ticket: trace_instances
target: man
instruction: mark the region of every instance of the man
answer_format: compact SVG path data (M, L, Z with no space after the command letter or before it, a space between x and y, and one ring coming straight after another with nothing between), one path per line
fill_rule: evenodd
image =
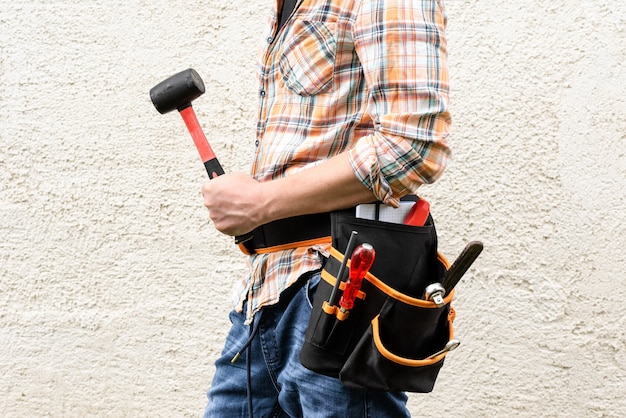
M446 141L449 132L447 52L445 34L446 19L442 0L278 0L274 6L257 70L259 86L256 149L251 175L240 173L226 174L203 184L204 203L217 230L235 236L264 229L266 237L277 221L298 216L324 213L378 200L396 207L401 196L416 192L420 185L437 180L445 168L449 153ZM306 232L329 227L307 217L294 227L279 229L280 239L272 244L261 244L255 239L243 244L249 256L250 272L237 290L237 303L229 318L233 324L221 357L218 361L205 416L224 418L254 415L260 417L407 417L406 394L363 391L347 388L339 380L306 370L297 360L311 311L310 301L329 250L328 240L301 240L300 228Z

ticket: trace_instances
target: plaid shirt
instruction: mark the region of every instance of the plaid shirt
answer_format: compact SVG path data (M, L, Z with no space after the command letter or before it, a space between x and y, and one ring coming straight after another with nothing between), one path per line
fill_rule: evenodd
M256 139L256 154L252 169L252 176L259 181L268 181L306 169L347 150L356 176L381 201L396 207L401 196L415 192L421 184L434 182L445 168L449 153L446 143L450 125L446 38L444 33L447 21L442 0L303 0L282 29L278 29L279 0L274 5L257 68L259 88ZM302 274L320 268L323 257L328 255L328 248L317 246L249 256L250 274L243 279L236 292L236 308L241 311L244 301L248 301L248 320L263 306L275 304L281 292L296 281Z

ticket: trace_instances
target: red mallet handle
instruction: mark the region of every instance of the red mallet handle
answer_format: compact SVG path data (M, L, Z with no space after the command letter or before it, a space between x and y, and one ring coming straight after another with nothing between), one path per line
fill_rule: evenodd
M204 164L206 170L210 179L225 173L221 165L217 159L201 127L194 111L191 105L190 105L179 111L191 135L197 149Z
M373 264L375 257L375 253L374 249L370 244L364 243L357 247L352 254L350 264L349 278L346 282L346 286L339 303L341 310L346 311L352 309L358 292L360 290L362 281Z

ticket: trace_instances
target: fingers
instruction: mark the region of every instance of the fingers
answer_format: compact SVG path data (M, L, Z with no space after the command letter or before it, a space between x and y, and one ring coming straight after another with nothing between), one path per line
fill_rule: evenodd
M203 203L206 208L209 209L210 203L211 190L210 192L211 181L205 181L202 186L201 189L201 195L203 199Z
M260 221L258 208L259 202L256 191L259 183L248 175L243 173L231 173L206 181L202 185L201 191L204 206L209 210L209 216L215 228L226 235L240 235L254 229Z

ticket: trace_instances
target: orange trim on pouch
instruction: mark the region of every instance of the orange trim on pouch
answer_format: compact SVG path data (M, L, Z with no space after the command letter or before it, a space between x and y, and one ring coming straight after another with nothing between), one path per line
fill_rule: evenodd
M379 353L388 360L401 365L409 367L422 367L434 364L442 360L447 355L447 351L435 357L419 360L401 357L387 350L380 339L379 324L379 316L376 316L371 323L374 343ZM454 333L452 323L449 321L449 340L454 339Z
M385 294L403 302L404 303L412 306L416 306L424 308L436 308L436 304L433 302L408 296L394 289L383 282L375 276L368 272L365 277L365 280L367 280ZM332 257L333 257L340 261L343 261L343 254L334 248L331 248L330 252ZM449 267L449 262L444 256L438 253L438 259L445 267L447 270ZM444 298L444 303L449 304L452 300L455 294L454 290ZM334 284L334 283L325 278L329 283Z
M349 315L349 311L344 311L340 310L337 306L332 306L326 301L325 300L322 306L322 309L325 313L329 315L334 316L340 321L344 321L348 316Z
M334 315L337 309L337 307L336 306L332 306L326 301L325 300L322 306L322 310L327 314L330 315Z
M320 277L332 286L334 286L337 279L325 270L323 270ZM366 298L366 294L362 291L360 289L357 293L356 297L363 300ZM339 285L339 289L343 291L345 290L346 284L346 283L342 281Z
M244 243L238 243L237 246L239 247L240 251L246 255L251 255L252 253L242 244Z

